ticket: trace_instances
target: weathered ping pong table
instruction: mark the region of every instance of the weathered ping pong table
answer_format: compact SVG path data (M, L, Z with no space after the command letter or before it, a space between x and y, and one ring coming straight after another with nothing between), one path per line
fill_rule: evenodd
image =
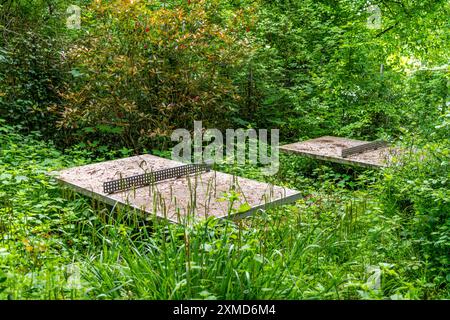
M123 205L136 209L145 214L152 214L176 223L185 222L190 216L195 219L213 216L221 219L226 218L238 218L250 215L260 209L292 202L300 198L300 193L297 191L215 171L203 165L185 165L179 162L150 155L142 155L133 157L76 167L52 173L58 181L80 193L111 205ZM230 202L231 194L236 195L238 199Z
M375 141L369 142L345 138L329 136L322 137L309 140L281 146L280 149L281 152L295 154L317 159L339 163L343 164L354 165L372 168L377 168L389 166L393 158L401 152L398 148L389 147L385 141Z

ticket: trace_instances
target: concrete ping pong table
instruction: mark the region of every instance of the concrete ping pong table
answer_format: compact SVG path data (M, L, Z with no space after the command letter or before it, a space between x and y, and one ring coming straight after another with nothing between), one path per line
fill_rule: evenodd
M301 196L297 191L219 172L212 170L165 179L148 185L135 187L130 183L132 187L114 191L114 187L120 187L121 183L125 183L127 178L140 176L137 180L145 178L149 174L168 169L183 166L183 163L150 155L142 155L128 158L81 166L51 173L59 182L82 194L113 206L117 205L128 206L145 214L155 215L159 218L167 219L175 223L184 223L189 216L195 219L207 218L213 216L220 219L229 218L241 218L252 214L258 210L295 201ZM232 204L228 199L231 191L239 197Z
M280 147L280 152L299 155L316 159L344 164L353 165L371 168L379 168L389 166L394 158L402 152L397 148L389 147L385 141L374 141L370 142L345 138L330 136L321 137L309 140L286 145Z

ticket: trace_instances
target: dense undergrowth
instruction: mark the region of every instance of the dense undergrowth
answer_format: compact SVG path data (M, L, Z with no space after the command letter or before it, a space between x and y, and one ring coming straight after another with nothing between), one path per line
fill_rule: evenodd
M449 24L450 3L446 0L377 1L383 25L371 29L366 0L277 0L201 0L197 1L159 0L2 0L0 10L0 299L225 299L449 299L450 265L450 140ZM262 176L258 167L218 165L217 170L297 189L304 195L297 203L262 212L238 222L219 222L211 219L191 226L168 225L161 221L143 220L125 209L117 210L61 188L48 174L52 170L150 152L163 157L170 157L171 133L178 128L192 129L194 120L203 121L204 128L232 128L279 129L281 143L331 135L368 140L383 139L408 151L406 157L390 168L375 171L322 163L281 154L279 173L270 177ZM79 29L67 27L68 7L76 3L81 10Z
M280 184L295 171L297 178L287 184L304 192L305 197L294 204L267 211L238 222L222 222L212 219L190 226L168 224L160 221L133 219L135 213L111 209L81 196L61 189L47 174L52 170L93 161L87 151L71 150L63 154L47 142L42 142L37 132L25 136L16 133L17 128L1 124L0 190L0 298L5 299L144 299L274 299L431 299L448 298L448 274L417 246L423 234L414 234L411 225L414 214L405 215L393 209L386 210L381 197L374 196L376 188L384 187L382 175L369 171L354 174L322 165L315 172L306 170L311 164L302 160L289 161L277 178ZM299 173L299 167L313 176ZM440 244L448 248L448 238ZM250 167L248 175L255 177Z

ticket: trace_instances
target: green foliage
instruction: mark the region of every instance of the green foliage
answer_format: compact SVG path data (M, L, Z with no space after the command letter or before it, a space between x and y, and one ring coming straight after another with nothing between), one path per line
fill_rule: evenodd
M144 1L137 1L131 5L129 1L107 1L92 4L83 22L83 38L67 48L68 63L73 66L72 71L73 79L62 94L64 101L60 126L70 132L73 140L98 140L103 144L126 146L140 151L144 147L167 146L172 131L177 128L191 128L194 120L201 119L207 126L225 128L230 123L229 119L236 106L239 97L227 73L241 66L248 48L247 41L240 32L250 13L243 5L227 5L227 1L196 1L189 4L184 2L165 7L157 1L150 8Z
M295 204L274 209L236 223L210 219L195 225L175 225L149 217L145 222L130 210L115 210L70 192L62 191L47 174L51 170L87 163L88 151L73 150L63 155L50 144L42 142L38 133L26 136L16 134L17 129L1 122L0 192L0 298L67 299L366 299L433 299L446 297L448 293L444 279L437 277L435 268L428 256L422 256L423 248L416 243L423 241L422 235L409 232L408 216L390 214L369 193L371 189L348 190L346 185L335 184L331 193L329 189L337 180L348 180L345 175L323 168L313 175L320 181L330 183L323 188L306 178L290 183L315 191ZM296 169L288 165L283 174Z
M70 161L51 145L40 141L42 136L38 132L34 132L29 136L24 136L17 134L18 128L5 125L4 120L0 120L0 283L0 295L1 299L10 298L59 299L64 298L73 298L75 293L69 287L64 277L64 267L72 261L66 244L70 237L64 237L74 222L74 211L77 207L76 201L68 205L58 190L57 184L46 176L48 171L78 163Z
M380 194L384 199L386 211L405 216L405 237L415 239L415 244L423 255L431 264L432 271L439 280L448 279L450 263L449 257L450 243L450 138L449 114L443 120L443 124L436 128L435 136L439 137L433 142L428 142L419 150L413 150L403 160L403 166L394 167L386 171Z
M206 0L197 1L117 0L2 0L0 10L0 298L91 299L145 298L156 299L300 299L440 299L449 297L450 191L449 40L450 1L444 0L383 1L378 3L382 14L382 29L367 29L367 0L246 1ZM47 174L50 170L148 152L169 158L170 136L175 128L191 128L194 120L202 120L206 128L248 127L280 128L282 142L329 134L360 138L397 140L408 151L398 164L379 173L282 155L280 172L272 177L264 177L257 166L216 166L219 170L302 190L304 198L295 204L264 212L238 223L209 220L193 226L169 225L161 221L138 221L134 211L116 210L59 188ZM81 30L66 29L67 7L75 3L82 8ZM74 285L74 269L80 268L81 280ZM226 194L224 201L236 201L237 194Z
M65 39L61 33L64 9L64 4L68 1L58 1L48 2L36 0L30 1L13 1L8 0L3 2L0 8L0 31L4 35L0 39L0 116L13 123L21 124L25 130L39 130L48 136L52 136L55 132L51 129L56 123L57 116L49 112L60 102L59 91L66 78L62 61L61 51Z
M406 62L420 60L423 66L431 68L448 64L448 25L449 5L443 1L410 1L403 6L393 2L379 3L382 13L383 25L381 30L372 30L366 27L367 20L366 1L339 1L332 4L328 1L262 1L255 30L256 50L249 68L240 80L244 85L241 90L248 94L241 94L247 103L242 112L246 121L264 127L279 127L285 141L330 134L373 139L377 137L396 137L400 135L399 127L403 125L415 130L419 123L423 130L431 130L440 113L434 111L448 99L448 88L444 86L448 79L445 68L440 72L428 72L428 76L419 74L411 79L411 69L417 68ZM421 24L423 32L411 32L417 29ZM433 25L437 20L436 27L427 28L426 25Z
M0 55L0 115L27 128L45 130L59 123L59 131L46 130L46 136L56 136L59 145L66 147L80 142L108 147L126 147L140 153L144 148L168 149L170 133L176 128L191 128L193 120L202 120L207 127L249 126L281 129L282 140L288 141L327 134L364 138L396 138L402 135L401 126L427 136L433 129L448 98L448 34L448 17L450 10L448 1L410 1L404 4L388 1L379 4L383 20L382 30L367 29L366 1L340 1L332 4L328 1L237 1L207 0L191 2L179 1L81 1L82 17L81 30L68 30L65 26L69 1L8 1L1 6L1 28L8 37L3 37Z

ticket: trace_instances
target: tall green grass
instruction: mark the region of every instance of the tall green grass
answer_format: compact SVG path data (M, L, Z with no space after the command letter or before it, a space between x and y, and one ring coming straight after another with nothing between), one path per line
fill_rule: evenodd
M212 219L193 225L175 225L152 219L150 224L137 226L111 217L110 222L90 229L97 245L88 250L88 259L83 259L83 278L91 287L88 294L89 298L118 299L138 298L143 299L347 299L392 297L419 298L419 293L411 290L415 285L402 276L405 266L396 264L398 259L407 264L421 266L409 243L400 243L395 230L401 228L401 222L382 216L380 212L368 210L366 200L349 202L336 212L326 210L330 206L334 208L333 198L320 205L305 202L265 212L237 223ZM373 287L368 280L372 274L369 267L379 268L383 277L379 288ZM422 274L418 268L416 274Z

